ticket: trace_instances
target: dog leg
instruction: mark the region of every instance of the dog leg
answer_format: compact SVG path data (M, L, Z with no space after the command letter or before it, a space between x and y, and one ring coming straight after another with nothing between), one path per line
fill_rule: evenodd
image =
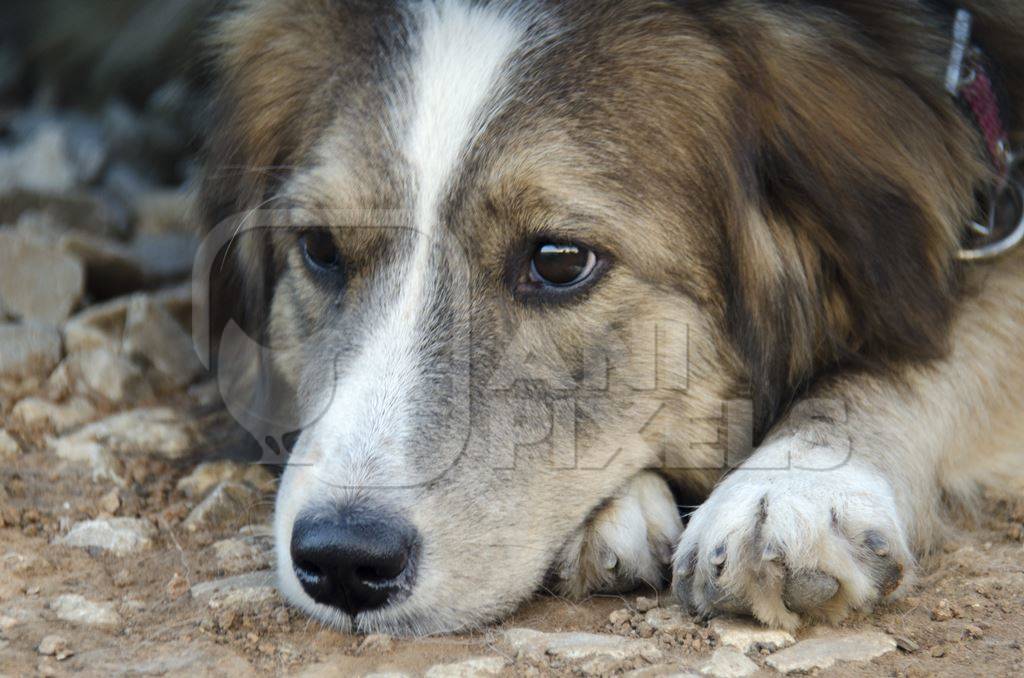
M578 598L592 592L625 592L645 583L659 589L666 581L673 550L682 530L682 525L674 498L665 480L654 472L642 472L635 477L592 518L565 546L554 570L554 587L558 593Z
M1018 328L1024 327L1024 286L1017 274L990 278L986 292L965 305L955 329L950 356L930 366L907 367L894 376L842 375L818 386L816 400L799 403L750 458L723 480L690 519L675 555L673 589L697 613L745 612L770 625L793 629L807 618L834 621L906 591L913 569L913 552L928 549L942 530L944 497L964 497L1019 452L1024 354Z

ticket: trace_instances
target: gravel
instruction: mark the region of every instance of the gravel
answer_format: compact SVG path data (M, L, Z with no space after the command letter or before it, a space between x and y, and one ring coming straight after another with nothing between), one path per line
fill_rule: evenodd
M126 556L149 548L156 531L148 521L134 518L108 518L80 522L72 527L68 534L58 540L60 544L94 550L107 551L118 556Z
M46 375L59 363L62 353L62 345L60 333L54 328L35 324L14 324L0 323L0 378L21 378L34 375Z

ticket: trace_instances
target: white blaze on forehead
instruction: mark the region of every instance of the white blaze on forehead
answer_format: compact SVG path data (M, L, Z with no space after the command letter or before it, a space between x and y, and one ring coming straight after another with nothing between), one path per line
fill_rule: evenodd
M472 4L464 0L439 0L420 4L416 8L419 22L419 45L413 60L411 90L413 109L406 149L407 160L414 175L416 227L428 236L436 224L441 200L465 153L499 105L495 100L504 66L524 35L525 26L508 12Z
M398 105L404 109L392 111L392 123L400 126L404 164L410 173L411 227L418 231L412 256L390 270L398 294L383 301L376 327L372 328L358 355L346 361L324 418L314 426L304 447L330 469L331 481L357 486L379 483L383 477L400 484L405 478L402 444L412 434L409 407L410 395L422 386L422 315L429 312L432 277L431 256L443 202L470 148L501 105L501 85L510 57L525 36L525 24L508 10L482 6L465 0L430 0L410 4L411 52Z

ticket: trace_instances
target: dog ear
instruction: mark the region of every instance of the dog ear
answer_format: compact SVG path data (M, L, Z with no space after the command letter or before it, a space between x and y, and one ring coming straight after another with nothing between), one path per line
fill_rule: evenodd
M845 33L829 36L823 27L820 37L780 31L762 54L748 54L740 148L740 202L731 221L728 240L733 274L728 291L728 324L749 367L762 431L812 378L830 368L879 365L891 361L928 359L943 354L960 281L956 256L961 230L974 209L974 191L990 177L976 136L938 82L920 74L910 64L886 63L874 50Z
M271 198L317 136L315 130L325 125L331 111L324 103L336 55L331 51L332 38L342 20L336 4L317 0L283 0L279 2L240 0L216 16L207 42L213 81L199 202L203 220L211 230L234 220L235 226L252 224L253 210L275 207ZM250 336L259 336L273 287L274 264L269 245L269 234L257 228L232 232L214 262L215 279L210 281L211 336L216 340L228 319L234 319Z

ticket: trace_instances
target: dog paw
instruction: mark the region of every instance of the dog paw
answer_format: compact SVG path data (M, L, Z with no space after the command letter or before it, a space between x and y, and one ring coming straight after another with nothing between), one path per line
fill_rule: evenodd
M659 589L666 583L674 547L682 530L682 524L674 498L665 480L655 473L643 472L630 481L616 496L610 499L564 547L553 571L553 584L557 593L578 598L593 592L627 592L645 583Z
M912 560L889 482L875 473L849 464L833 470L737 471L716 488L708 500L692 515L677 549L674 564L673 591L691 611L708 617L719 613L751 614L765 624L792 630L806 620L823 620L835 623L854 611L869 610L876 602L899 593L907 585Z

